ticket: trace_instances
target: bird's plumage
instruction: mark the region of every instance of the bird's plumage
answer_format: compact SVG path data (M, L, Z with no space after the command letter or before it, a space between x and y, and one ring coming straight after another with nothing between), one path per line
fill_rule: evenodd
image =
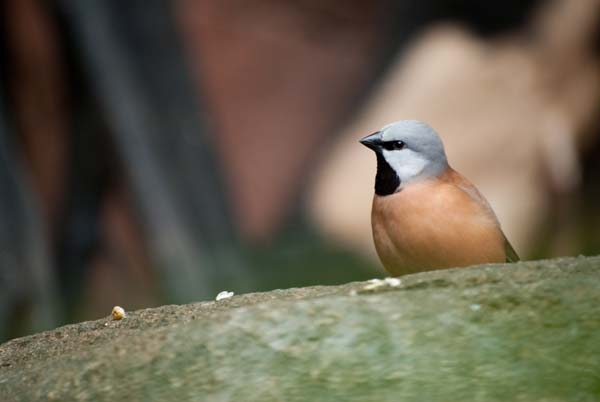
M360 141L376 152L378 164L375 193L372 209L372 229L376 249L384 266L392 275L494 262L517 261L518 257L502 232L498 219L486 200L470 182L448 165L442 143L436 132L424 123L416 121L401 121L385 127L379 132Z

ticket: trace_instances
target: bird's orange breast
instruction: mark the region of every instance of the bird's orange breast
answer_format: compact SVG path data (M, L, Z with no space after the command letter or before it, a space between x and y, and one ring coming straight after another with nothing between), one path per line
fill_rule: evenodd
M505 239L495 215L485 200L469 182L451 169L441 177L412 184L394 194L374 197L372 211L372 226L375 246L385 268L391 275L397 275L444 268L457 267L489 262L504 262L506 258L504 246Z

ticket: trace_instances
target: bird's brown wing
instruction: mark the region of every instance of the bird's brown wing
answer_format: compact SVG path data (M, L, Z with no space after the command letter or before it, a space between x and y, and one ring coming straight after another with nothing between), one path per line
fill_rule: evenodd
M493 218L497 223L499 231L500 229L500 224L496 216L488 202L481 194L474 185L467 180L464 176L452 169L449 169L447 173L443 176L443 180L450 182L462 189L466 193L476 202L480 203ZM510 263L520 261L520 258L504 234L502 233L504 240L504 249L506 257L506 262Z
M518 255L506 237L504 237L504 245L506 256L506 262L509 263L521 261Z

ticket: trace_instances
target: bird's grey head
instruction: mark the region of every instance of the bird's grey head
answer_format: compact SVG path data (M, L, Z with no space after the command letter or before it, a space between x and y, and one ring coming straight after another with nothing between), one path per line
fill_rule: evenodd
M375 190L378 195L387 195L398 191L410 183L438 176L448 168L448 164L443 144L437 133L428 124L415 120L402 120L390 124L384 127L379 131L360 140L362 144L373 150L376 154L378 163Z

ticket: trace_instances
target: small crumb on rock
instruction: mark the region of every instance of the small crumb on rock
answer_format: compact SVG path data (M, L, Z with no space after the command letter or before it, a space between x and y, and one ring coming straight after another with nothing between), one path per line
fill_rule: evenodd
M112 316L113 320L119 320L123 319L126 315L125 311L122 307L118 306L114 306L112 310Z
M388 277L382 280L380 279L372 279L367 281L367 285L364 286L362 290L368 291L373 290L384 287L397 287L401 285L401 279Z
M401 285L401 280L397 278L389 277L388 277L384 279L384 280L386 284L392 287L396 287Z
M223 291L219 293L218 294L215 300L218 301L230 298L233 296L234 296L234 292L228 291Z

